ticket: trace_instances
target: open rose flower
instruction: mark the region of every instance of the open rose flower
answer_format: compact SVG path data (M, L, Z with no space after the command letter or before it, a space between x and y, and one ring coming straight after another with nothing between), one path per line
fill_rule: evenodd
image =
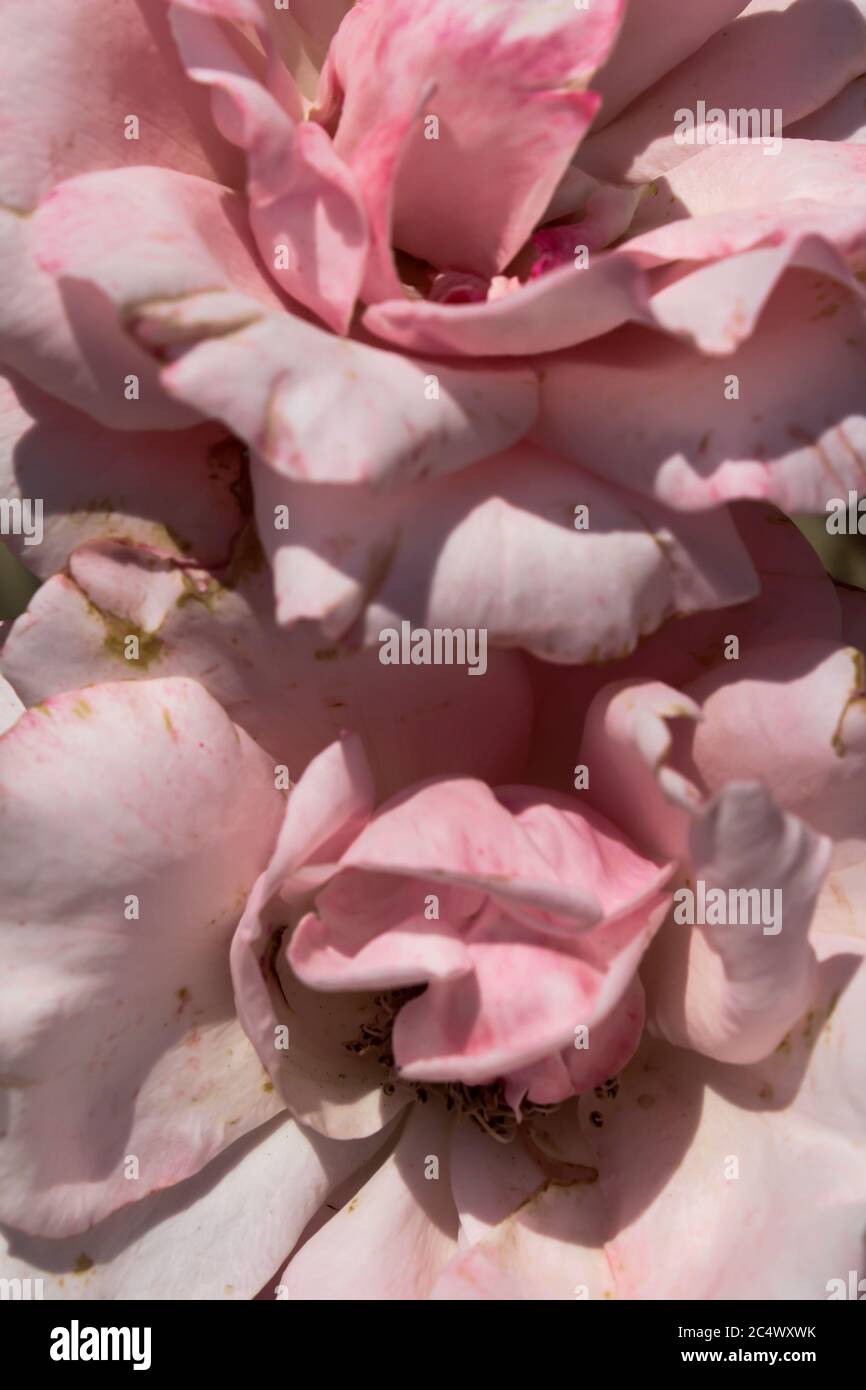
M225 637L246 598L228 589L189 602L190 570L93 544L76 552L72 574L51 579L6 640L2 666L32 706L27 713L9 685L0 754L6 846L2 1063L9 1102L0 1191L10 1277L42 1277L49 1297L251 1297L265 1284L279 1298L825 1297L829 1281L857 1264L866 1188L849 1149L862 1123L856 1077L866 833L860 792L866 755L861 654L866 597L833 589L806 544L776 513L747 507L737 520L768 588L737 615L749 656L726 662L722 632L730 613L696 618L681 642L656 638L631 659L632 670L525 666L534 693L488 739L482 776L453 770L481 754L454 746L476 683L453 671L434 750L403 741L431 718L411 685L379 734L374 772L356 734L331 743L322 724L313 757L305 721L267 713L270 671ZM783 928L678 924L673 903L679 885L704 877L710 886L782 894ZM106 653L102 592L161 615L163 677ZM275 787L274 762L220 707L223 701L305 769L287 796ZM108 660L126 680L69 689L69 675ZM365 656L355 652L345 662L362 718ZM744 1262L740 1235L760 1218L767 1236ZM683 1240L676 1262L658 1260L660 1232ZM213 692L175 670L207 664ZM560 792L578 757L590 784ZM239 700L231 663L246 674L246 697ZM393 795L395 748L407 776ZM744 1165L740 1182L726 1180L730 1161Z
M862 0L544 0L81 0L40 24L29 0L5 0L0 173L0 496L9 543L43 584L0 641L0 1212L3 1278L42 1278L48 1298L352 1299L821 1298L862 1261L866 1187L862 1164L866 701L866 596L833 585L788 516L857 506L865 471L866 9ZM381 659L384 633L483 634L484 665L429 664L423 646L394 666Z
M862 93L866 30L861 4L713 0L685 14L680 3L552 0L531 10L500 0L369 0L353 5L305 0L278 8L267 0L85 0L36 34L27 0L9 0L0 22L11 63L3 98L9 150L0 173L2 252L13 290L0 311L0 357L8 363L7 491L46 498L47 544L25 557L44 575L64 561L75 539L111 532L213 565L225 562L240 524L238 479L249 452L258 527L274 573L280 623L317 622L326 637L371 642L393 621L487 627L491 640L564 662L617 658L670 617L743 601L758 582L721 502L764 496L789 509L816 509L862 480L863 267L866 226ZM771 113L770 137L736 123L753 108Z

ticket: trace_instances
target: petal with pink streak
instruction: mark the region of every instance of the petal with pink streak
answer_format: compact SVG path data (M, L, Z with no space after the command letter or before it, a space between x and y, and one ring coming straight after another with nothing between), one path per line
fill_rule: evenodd
M372 1154L380 1140L333 1143L282 1117L260 1126L214 1159L199 1173L116 1212L82 1234L60 1239L33 1237L7 1228L0 1242L0 1267L3 1277L43 1279L43 1296L49 1300L249 1300L267 1282L327 1194Z
M395 1023L393 1037L394 1056L400 1073L406 1080L459 1080L468 1085L486 1084L574 1043L578 1026L593 1029L605 1019L628 989L643 955L666 910L668 901L659 897L654 902L576 936L573 942L543 937L492 910L485 912L467 937L474 973L450 982L432 982L424 993L403 1006Z
M450 1132L454 1121L437 1101L413 1105L395 1149L365 1186L297 1252L279 1279L286 1298L307 1300L396 1301L424 1299L457 1247L457 1217L450 1189L449 1172Z
M281 804L269 760L195 683L178 680L141 685L102 685L57 697L21 717L3 737L4 950L3 1074L8 1116L2 1178L3 1218L36 1234L60 1236L85 1228L117 1208L194 1174L235 1139L274 1113L275 1103L258 1060L235 1020L226 949L244 900L276 837ZM140 1182L126 1180L125 1155L138 1158ZM39 854L38 874L31 866L35 846Z
M676 894L674 912L656 938L642 970L651 1022L657 1033L676 1045L688 1047L721 1061L746 1064L768 1056L807 1006L814 987L815 954L808 938L816 903L830 864L831 842L796 817L782 812L761 784L731 781L696 818L691 831L689 891L697 895L703 882L708 896L715 889L727 895L726 916L735 902L738 921L701 924L698 905L693 903L693 922L676 920L680 905ZM759 891L759 897L744 905L730 895Z
M265 264L281 287L342 334L347 330L364 271L368 242L366 217L354 177L333 150L331 139L321 126L304 122L300 95L290 81L280 84L273 62L262 72L255 71L260 54L248 44L246 53L240 52L241 35L230 38L214 17L187 8L183 0L175 0L171 24L184 62L193 80L211 87L215 122L225 137L246 151L250 225Z
M395 0L388 4L374 0L350 12L334 39L325 73L326 91L339 91L340 107L334 147L356 173L368 200L374 250L363 296L370 301L399 295L389 243L442 269L456 268L490 277L503 269L527 239L597 108L598 100L587 88L614 41L623 10L620 0L600 0L588 11L576 12L572 0L554 0L527 14L500 0Z
M341 867L416 878L425 885L448 884L489 894L505 911L545 930L569 936L601 919L621 914L651 899L658 891L667 870L636 854L612 824L579 806L576 800L526 787L501 789L495 793L478 781L441 779L399 795L377 811L342 856ZM423 890L417 889L417 908L423 907ZM462 915L464 905L458 896L454 905Z

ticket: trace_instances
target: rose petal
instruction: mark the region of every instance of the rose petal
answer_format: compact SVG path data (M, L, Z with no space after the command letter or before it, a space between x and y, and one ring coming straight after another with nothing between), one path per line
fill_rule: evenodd
M379 1300L396 1301L427 1298L434 1281L456 1249L457 1222L449 1182L449 1150L452 1119L435 1103L413 1105L395 1150L358 1194L298 1251L279 1279L289 1299L320 1300Z
M260 466L254 470L259 524L273 563L280 622L318 619L327 638L351 632L368 643L379 642L384 631L406 621L427 628L485 629L490 645L521 646L548 660L570 663L613 659L632 650L639 636L655 630L666 616L734 603L754 594L756 580L741 544L724 512L700 521L640 503L543 451L524 446L460 473L390 497L359 496L356 490L291 486ZM292 532L267 532L276 505L290 505ZM489 556L496 555L501 579L491 586ZM574 593L582 595L581 622L574 622Z
M658 1033L669 1041L725 1062L752 1063L768 1055L806 1008L814 986L815 957L807 935L829 863L832 845L796 817L782 812L759 783L729 782L695 821L691 834L689 888L696 893L702 881L708 891L737 892L762 890L758 923L752 902L748 909L749 921L723 925L679 923L674 915L659 933L642 972L648 1000L648 1012ZM772 922L763 914L772 905Z
M192 1175L237 1137L275 1113L259 1062L235 1020L225 949L245 898L276 837L281 799L274 790L270 761L194 682L176 681L92 687L56 698L22 716L2 738L5 951L2 1065L9 1109L2 1175L2 1215L35 1234L62 1235L81 1230L121 1206ZM125 1160L132 1154L140 1165L140 1184L126 1181Z
M272 1274L328 1192L365 1161L380 1140L333 1143L282 1117L263 1125L233 1145L192 1178L121 1209L83 1234L53 1241L7 1230L0 1262L4 1277L42 1279L43 1297L56 1300L203 1300L252 1299ZM250 1195L255 1196L251 1220Z
M623 8L618 0L597 0L590 12L576 13L572 0L549 0L541 11L527 15L500 0L470 5L463 0L375 0L350 12L334 39L324 77L328 89L338 91L341 101L334 148L354 171L367 196L374 250L363 296L370 302L400 294L391 259L391 243L441 269L456 268L490 277L503 269L518 251L539 218L599 102L586 88L613 45ZM427 138L429 114L438 118L437 138Z

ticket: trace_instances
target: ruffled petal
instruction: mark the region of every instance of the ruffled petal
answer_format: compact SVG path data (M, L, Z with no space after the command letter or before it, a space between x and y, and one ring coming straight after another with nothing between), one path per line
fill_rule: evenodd
M706 360L684 345L664 342L637 329L623 329L604 342L562 357L546 369L534 437L544 446L616 482L680 508L706 508L737 498L770 499L786 510L825 513L828 501L863 487L866 476L866 420L861 389L866 353L866 319L861 302L833 281L799 272L787 274L770 300L754 333L723 361Z
M383 667L375 649L355 650L324 645L318 634L304 627L286 634L274 624L272 581L253 535L246 529L239 538L229 566L216 573L178 565L163 554L109 541L78 548L69 559L69 572L45 584L15 624L3 652L3 668L29 706L89 682L187 676L197 680L285 771L285 776L295 783L311 759L349 728L363 739L380 801L411 782L437 775L466 773L494 782L517 777L523 769L532 718L532 696L521 652L490 651L484 681L467 681L464 671L451 667ZM39 554L63 540L77 523L73 520L53 536L47 522L45 546L32 548ZM118 530L125 518L98 514L81 524ZM139 659L131 659L125 637L138 636ZM497 707L497 721L488 718L491 699ZM392 716L384 724L380 713L386 703Z
M586 88L612 48L624 7L619 0L597 0L589 11L576 12L572 0L549 0L542 9L526 14L502 0L469 3L465 0L372 0L350 12L334 39L324 77L327 92L339 94L335 149L356 174L367 202L374 246L363 295L369 302L400 295L391 257L391 244L442 269L456 268L490 277L504 268L526 240L598 107L598 99ZM336 115L327 108L322 115L333 125Z
M713 609L751 597L757 587L753 568L728 516L686 517L630 497L541 450L523 446L462 472L388 497L359 495L357 489L292 486L262 466L254 468L259 525L274 568L280 622L316 619L329 639L349 634L371 644L405 621L426 628L485 629L489 645L520 646L545 659L565 663L603 661L623 656L670 615ZM267 529L278 505L289 506L293 529L288 534ZM574 622L574 593L582 594L581 623Z
M769 1055L806 1008L814 988L815 957L808 933L831 857L831 843L794 816L782 812L762 785L731 781L696 819L690 835L689 901L680 902L676 892L674 913L657 937L641 975L647 988L649 1014L655 1029L669 1041L725 1062L751 1063ZM711 919L713 895L722 899L721 921ZM707 904L702 924L701 891L703 885Z

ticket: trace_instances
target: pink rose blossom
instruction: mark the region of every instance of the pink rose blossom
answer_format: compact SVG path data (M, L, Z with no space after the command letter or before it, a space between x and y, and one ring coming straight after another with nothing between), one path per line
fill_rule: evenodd
M41 585L0 636L0 1277L42 1279L49 1299L572 1300L821 1300L862 1263L866 889L866 593L834 583L791 517L857 516L866 473L866 4L861 0L592 0L356 0L80 0L38 17L30 0L4 0L0 171L0 493L4 539ZM458 641L471 631L485 644L476 670ZM385 633L404 634L397 663L384 660ZM38 535L21 521L38 498Z

